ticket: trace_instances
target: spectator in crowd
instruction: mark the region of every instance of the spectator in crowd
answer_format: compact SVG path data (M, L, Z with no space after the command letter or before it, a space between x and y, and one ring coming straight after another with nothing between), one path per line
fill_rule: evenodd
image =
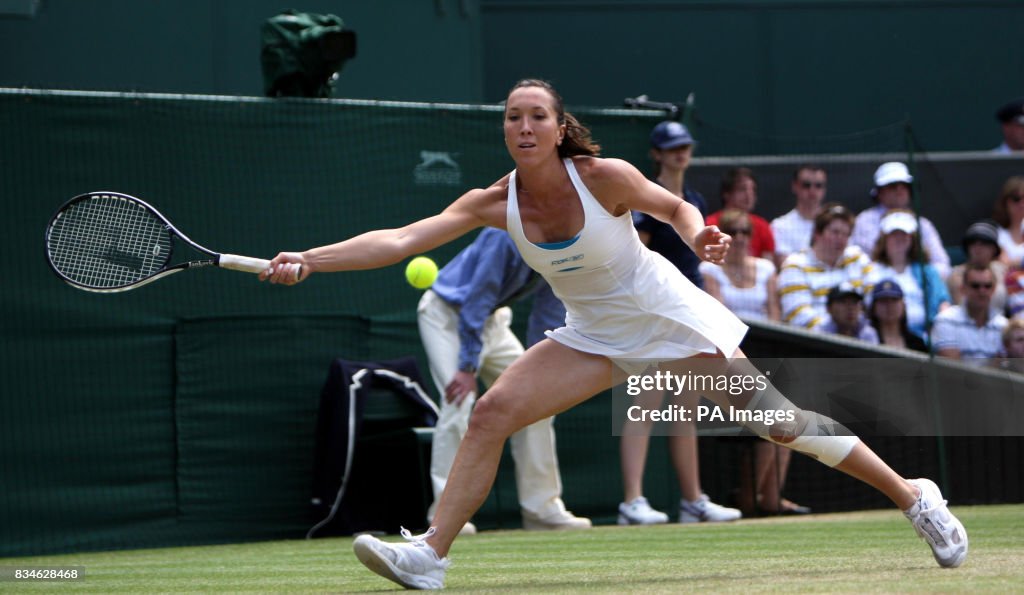
M774 260L775 254L775 242L769 222L754 213L757 200L757 182L752 170L744 167L729 169L723 176L720 186L720 193L723 204L723 209L715 212L706 218L706 225L718 225L720 216L725 209L733 208L741 210L749 214L752 227L752 235L749 245L750 255Z
M707 207L704 196L685 183L685 174L690 164L696 142L687 128L678 122L664 121L655 126L650 135L650 155L654 163L654 181L698 209L702 217L707 217ZM662 222L645 213L633 211L633 219L642 243L652 250L661 254L671 262L697 287L704 288L703 279L698 267L701 261L682 240L670 224Z
M827 176L823 166L811 164L797 166L791 182L791 190L795 198L795 207L785 214L772 220L770 225L776 244L776 262L781 263L791 254L809 246L814 226L814 219L824 201L827 184Z
M691 420L685 429L668 437L669 452L681 492L678 521L682 523L704 521L717 522L737 520L742 516L739 510L718 505L702 492L699 476L699 454L695 425ZM669 518L667 514L652 507L643 493L643 478L653 423L630 422L620 438L620 446L624 499L619 506L618 524L625 525L667 523ZM702 195L685 185L684 174L689 165L695 141L686 127L675 121L664 121L655 126L650 136L651 156L655 163L655 182L699 209L702 216L706 215L706 204ZM652 250L664 256L698 287L704 287L705 280L698 267L703 263L684 242L672 226L643 213L635 212L634 223L642 242ZM652 392L637 397L639 401L656 409L665 397L662 393ZM670 397L690 409L696 406L699 395L695 393Z
M1008 154L1012 152L1024 150L1024 96L1013 100L1004 105L996 112L995 117L1001 124L1003 142L992 151L1001 154Z
M966 258L966 262L953 268L947 280L947 285L952 303L957 304L962 303L963 296L962 292L963 272L969 265L991 266L996 277L996 286L992 299L992 307L1001 313L1005 311L1007 299L1007 289L1005 283L1005 278L1007 270L1005 263L998 259L1001 252L1001 248L998 242L998 231L994 222L987 220L983 220L971 224L967 229L962 240L962 245Z
M719 229L732 237L732 246L721 265L705 262L699 264L706 283L705 290L742 318L780 321L780 316L775 265L770 260L749 255L748 245L751 239L752 227L749 214L738 209L725 209L719 220Z
M947 309L937 316L931 333L932 345L936 354L945 357L964 360L979 366L989 359L999 356L1002 349L1002 332L1008 323L1006 318L991 308L991 299L995 286L995 275L991 268L978 265L970 265L964 270L963 281L964 303Z
M915 335L924 338L927 330L938 313L951 305L951 300L946 286L933 266L928 263L928 256L917 235L918 227L917 219L912 211L904 209L892 209L883 217L880 224L880 234L872 251L873 279L891 278L898 283L903 291L909 328Z
M1024 265L1024 176L1012 176L1005 181L993 207L993 219L999 227L997 240L1002 252L1000 259L1012 270L1021 269Z
M861 291L870 291L869 276L872 269L870 258L857 246L848 244L855 217L845 206L835 203L825 204L816 217L810 246L789 256L782 266L778 280L782 318L784 322L805 328L817 330L829 320L826 304L827 294L831 288L847 280Z
M857 216L850 242L868 253L872 250L880 232L881 219L889 210L910 208L912 178L905 164L898 162L887 162L878 167L874 175L874 187L870 193L876 202L875 206L867 208ZM950 259L936 228L927 218L919 217L921 240L930 257L930 261L944 280L950 271Z
M468 425L477 398L478 378L489 387L503 371L524 352L523 346L511 329L511 311L507 304L539 291L530 315L528 340L531 345L544 338L543 330L562 326L566 310L546 284L522 259L511 237L504 230L485 228L474 241L442 268L433 286L424 293L417 310L420 334L428 359L431 376L440 395L440 413L433 437L430 473L434 496L428 515L432 519ZM530 530L557 529L586 529L592 525L589 519L575 516L567 510L561 497L562 487L555 445L553 418L548 417L524 428L510 437L510 448L515 465L516 484L524 528ZM460 533L471 534L477 531L473 522L467 522Z
M830 318L827 322L823 323L821 330L825 333L839 335L861 340L873 344L879 344L879 338L876 331L865 319L863 305L863 296L860 291L849 282L844 282L830 289L827 295L827 308Z
M924 353L928 353L928 347L924 340L910 331L907 322L906 309L903 290L897 282L891 279L882 279L873 286L870 296L869 317L870 322L878 334L879 344L891 347L908 349Z
M1003 355L990 361L990 365L997 368L1014 372L1024 374L1024 319L1010 319L1002 334Z

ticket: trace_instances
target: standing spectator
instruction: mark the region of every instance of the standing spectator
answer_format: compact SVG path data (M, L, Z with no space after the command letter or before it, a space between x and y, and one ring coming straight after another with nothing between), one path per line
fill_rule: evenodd
M947 284L952 304L962 304L963 296L962 290L963 272L969 265L991 266L996 276L996 286L992 299L992 307L1001 313L1005 311L1007 300L1007 291L1005 280L1007 269L1005 263L998 259L1001 252L1001 248L998 242L998 232L995 223L988 220L981 220L970 225L963 236L962 245L966 258L966 262L953 268L947 280Z
M993 207L993 218L999 227L997 241L1002 250L1001 259L1011 270L1021 269L1024 264L1024 176L1012 176L1006 180Z
M820 208L826 195L827 177L825 170L819 165L806 164L800 166L795 170L791 184L791 190L795 198L795 207L785 214L773 220L770 225L776 242L776 262L782 262L791 254L809 246L814 226L814 219Z
M995 276L991 268L973 265L964 270L963 289L965 297L964 304L949 308L937 316L932 332L932 345L938 355L954 359L962 359L981 366L986 360L999 356L1002 348L1001 334L1008 322L1006 318L991 308L991 298L995 285Z
M706 218L706 225L718 225L720 216L725 209L733 208L741 210L749 214L752 227L752 237L749 245L750 255L774 260L775 256L775 242L770 225L764 218L754 214L757 198L757 182L752 170L744 167L729 169L724 175L720 185L720 193L723 204L723 209L715 212Z
M687 128L678 122L664 121L655 126L650 135L650 155L655 165L654 181L672 193L697 208L703 218L707 216L707 206L704 197L685 183L685 174L690 164L696 142ZM658 220L643 212L633 211L633 219L642 243L652 250L663 255L682 272L697 287L704 288L704 282L698 267L700 260L682 240L670 224Z
M1003 142L992 152L1003 154L1024 150L1024 97L1013 100L1004 105L996 112L995 117L1001 124Z
M865 319L863 305L863 295L850 282L843 282L830 290L827 296L827 307L830 320L822 325L822 332L854 338L873 344L879 344L879 338L876 331Z
M918 225L914 212L902 209L895 209L888 212L881 220L881 232L872 252L873 268L873 279L890 278L895 280L903 290L909 328L915 334L923 338L936 315L950 305L951 300L946 286L935 269L927 261L927 255L917 238Z
M715 504L702 490L699 473L699 450L694 421L679 422L688 426L686 430L670 435L667 440L670 457L680 490L678 522L721 522L737 520L742 516L741 511ZM618 509L618 525L659 524L668 522L669 515L652 507L643 493L643 478L653 423L630 422L620 439L620 454L624 498ZM695 142L686 127L676 122L666 121L658 124L651 133L651 156L655 162L657 183L699 210L702 216L706 214L706 203L701 195L685 186L684 174L689 164ZM664 256L698 287L703 287L704 279L698 267L702 262L682 240L675 228L644 213L636 212L633 219L641 241L653 251ZM651 408L657 408L664 399L693 409L700 397L697 393L671 395L667 400L662 392L652 391L637 398Z
M748 249L752 231L749 214L737 209L726 209L718 220L721 231L732 237L732 246L721 265L708 262L700 263L700 269L706 280L706 291L724 304L738 316L749 319L763 319L779 321L780 316L775 265L770 260L751 256Z
M877 332L880 344L890 347L908 349L924 353L928 353L928 347L924 340L910 331L908 327L903 291L898 283L891 279L883 279L874 285L870 295L869 320Z
M913 179L904 163L896 162L887 162L878 167L874 175L874 186L871 193L877 204L864 210L857 216L850 242L868 253L872 250L880 232L881 219L889 211L895 209L910 209L911 185ZM945 250L944 245L934 225L927 218L919 217L921 240L930 257L930 261L944 280L948 276L950 269L950 259Z
M859 247L848 243L854 220L853 214L843 205L834 203L825 205L816 217L814 229L810 246L789 256L783 264L778 279L782 318L784 322L809 329L820 330L820 326L830 320L825 303L829 289L847 280L861 291L869 291L868 277L872 269L870 259Z
M431 521L446 484L458 449L467 430L477 395L478 378L489 387L503 371L525 351L510 327L512 314L508 304L542 288L546 289L548 300L536 299L530 318L531 343L543 339L543 330L562 326L565 315L564 307L522 259L511 237L503 230L488 228L442 268L432 288L424 292L417 309L420 334L429 362L430 372L441 398L440 414L434 431L430 469L434 500L428 514ZM515 467L517 492L525 529L584 529L592 526L589 519L577 517L567 510L561 498L562 487L557 457L552 417L547 417L523 428L511 436L510 445ZM471 521L462 527L462 534L474 534L477 530Z

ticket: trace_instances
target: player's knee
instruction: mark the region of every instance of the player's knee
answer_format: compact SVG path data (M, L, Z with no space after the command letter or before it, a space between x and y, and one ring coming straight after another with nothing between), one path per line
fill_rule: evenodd
M519 420L519 416L514 406L515 402L510 395L504 397L502 391L493 388L477 401L470 419L470 429L495 437L506 438L524 426Z

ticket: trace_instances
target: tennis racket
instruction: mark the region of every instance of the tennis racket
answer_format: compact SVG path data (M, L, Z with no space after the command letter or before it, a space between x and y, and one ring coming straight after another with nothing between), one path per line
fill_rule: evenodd
M46 251L49 265L60 278L74 287L88 291L108 293L130 290L186 269L214 266L251 273L259 273L269 269L270 261L231 254L219 254L192 241L151 205L133 196L115 192L91 192L74 197L61 206L53 216L46 228ZM204 256L197 260L186 260L170 264L178 244L185 244ZM296 270L296 280L302 271Z

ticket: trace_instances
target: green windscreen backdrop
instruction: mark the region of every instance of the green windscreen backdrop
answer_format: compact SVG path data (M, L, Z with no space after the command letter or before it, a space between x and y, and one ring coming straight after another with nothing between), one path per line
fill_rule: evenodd
M436 213L467 189L490 184L513 167L502 142L501 108L360 102L64 93L0 93L3 225L9 277L0 293L5 314L0 371L3 382L0 416L0 555L303 535L308 527L314 426L320 390L332 359L378 360L414 354L427 372L414 320L420 292L405 284L402 268L315 277L293 289L260 284L254 275L211 269L187 271L130 292L98 296L61 283L46 266L42 242L45 223L64 200L90 190L114 190L138 196L157 207L188 236L214 250L270 258L280 250L309 248L376 228L397 226ZM640 160L652 115L629 117L591 112L581 114L610 155ZM471 240L473 234L429 255L442 265Z

